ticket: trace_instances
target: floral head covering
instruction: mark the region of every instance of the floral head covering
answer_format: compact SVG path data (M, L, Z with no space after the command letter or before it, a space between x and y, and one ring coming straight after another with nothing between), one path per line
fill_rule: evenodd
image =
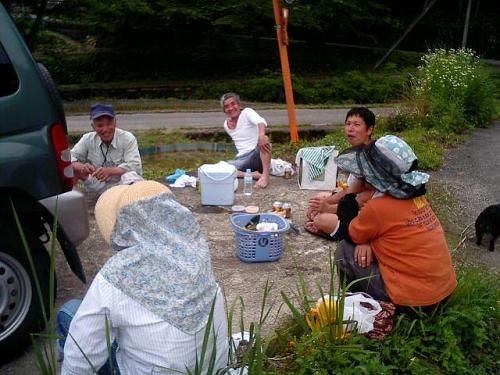
M106 280L141 305L183 332L193 334L205 327L217 289L217 285L212 270L207 242L200 230L199 225L190 211L176 201L170 193L163 193L127 205L120 209L111 236L111 246L119 252L106 263L100 272Z
M336 161L339 168L356 176L364 179L379 191L400 199L406 199L425 194L425 183L429 180L429 175L415 170L418 163L417 158L410 146L400 138L393 135L387 135L367 145L359 146L348 149L337 156Z

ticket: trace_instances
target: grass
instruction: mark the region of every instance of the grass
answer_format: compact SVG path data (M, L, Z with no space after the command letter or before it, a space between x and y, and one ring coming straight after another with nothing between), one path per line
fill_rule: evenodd
M200 165L234 158L234 152L227 150L223 152L195 151L183 151L172 153L161 153L143 156L144 177L150 179L158 179L172 173L175 169L180 168L190 171L196 170ZM447 148L453 147L465 139L467 135L447 135L434 131L425 130L420 128L414 128L399 132L390 132L405 139L413 148L419 159L419 167L424 170L435 170L442 165L443 152ZM270 139L273 144L273 157L294 162L297 151L302 147L310 147L334 144L340 150L349 147L342 130L337 129L323 137L304 141L298 145L294 145L287 142L281 143L273 142L273 134ZM197 143L198 141L188 134L179 132L166 132L161 130L139 131L136 135L140 148L170 144ZM381 125L376 127L375 138L387 133L382 121ZM221 140L220 136L209 136L208 142L216 142ZM75 140L79 136L72 136Z
M344 336L340 327L342 320L338 313L342 308L342 301L346 287L334 282L336 271L330 254L330 280L328 293L340 296L339 308L329 311L331 324L323 325L319 330L309 328L304 317L318 297L325 302L325 294L319 284L311 294L311 289L299 273L296 291L292 298L282 292L283 300L290 310L292 318L286 320L267 338L266 369L270 374L331 374L333 369L335 374L497 374L500 369L499 352L500 319L498 274L479 267L457 267L458 286L450 299L439 309L428 315L417 311L414 317L402 315L396 317L394 330L383 340L371 340L355 332Z
M163 179L163 177L174 173L177 168L183 169L186 171L195 171L200 166L204 164L212 164L222 160L227 160L234 156L227 153L218 152L196 151L190 151L188 152L182 152L146 155L142 158L143 162L143 174L145 179L151 179L156 180Z
M32 298L37 299L40 304L44 323L47 333L38 334L32 335L32 340L34 347L34 354L39 374L48 375L55 374L57 370L57 350L55 346L55 341L57 337L55 333L55 284L56 240L57 218L58 216L57 201L54 216L54 222L51 233L50 254L49 285L49 307L48 312L45 306L41 285L36 272L36 266L20 221L13 202L11 199L11 207L15 221L16 227L20 234L21 239L34 281L36 293Z

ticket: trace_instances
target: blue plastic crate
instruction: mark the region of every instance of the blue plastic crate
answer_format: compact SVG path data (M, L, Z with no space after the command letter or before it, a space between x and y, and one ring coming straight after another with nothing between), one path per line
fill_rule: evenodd
M268 222L278 224L278 231L270 232L258 232L245 229L250 219L259 214L243 214L237 213L230 216L231 223L236 236L236 245L237 255L239 259L245 262L258 262L275 261L280 258L284 247L284 237L286 233L290 228L288 222L282 217L278 215L270 213L260 213L260 222Z

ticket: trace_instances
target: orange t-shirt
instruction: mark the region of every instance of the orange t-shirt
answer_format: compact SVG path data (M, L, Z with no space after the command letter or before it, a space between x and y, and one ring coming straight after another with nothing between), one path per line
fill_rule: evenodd
M349 227L349 232L355 244L370 243L379 264L380 271L386 287L387 292L393 303L400 305L417 306L426 306L434 304L442 300L453 292L457 284L455 273L442 227L424 196L403 200L386 195L367 202L358 215L351 223Z

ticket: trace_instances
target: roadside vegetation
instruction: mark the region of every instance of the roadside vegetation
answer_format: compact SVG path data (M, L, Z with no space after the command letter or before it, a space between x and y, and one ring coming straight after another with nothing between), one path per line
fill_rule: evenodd
M500 295L497 272L463 264L454 256L458 281L458 286L452 296L442 308L429 315L417 311L417 318L400 315L391 334L382 340L370 340L360 335L342 337L329 335L324 332L310 332L300 321L312 305L303 301L314 301L323 294L319 286L317 291L308 297L300 289L296 295L297 306L288 304L296 320L292 325L275 331L281 342L272 359L283 358L278 373L319 374L337 373L344 374L406 374L497 374L500 370L500 363L498 359L500 330L499 320L500 312L498 303ZM438 49L425 55L416 75L412 78L404 105L399 113L376 127L378 133L396 133L410 144L419 158L420 168L431 170L441 165L443 149L464 140L470 129L481 126L488 126L495 114L494 89L490 84L489 70L482 65L472 51ZM449 198L435 189L431 195L431 202L439 207L437 213ZM457 234L447 233L450 245L457 242ZM273 367L279 361L272 360Z
M181 82L164 79L153 81L118 81L107 83L91 83L64 85L59 85L59 90L66 103L66 109L71 113L85 112L88 107L86 98L96 98L92 100L109 100L109 98L117 98L117 109L136 110L172 109L176 98L181 110L216 110L220 107L217 100L224 92L237 91L246 102L285 103L282 74L276 70L265 69L241 79L187 79ZM345 105L357 103L392 103L398 100L409 81L408 75L402 73L396 64L388 63L383 70L375 72L352 70L336 73L292 75L292 79L295 102L299 105ZM420 54L415 54L414 60L418 61ZM191 105L193 101L197 104L198 109Z
M282 325L264 337L262 333L271 310L268 297L272 286L266 282L263 286L260 320L244 326L244 306L258 301L234 300L228 307L229 322L240 321L240 330L251 332L244 349L232 350L230 366L248 366L250 374L492 374L500 373L500 320L498 271L465 264L460 260L459 247L464 245L462 234L448 231L447 236L457 272L458 286L450 299L440 308L429 315L416 310L416 316L397 315L393 331L383 340L373 340L356 333L356 328L347 334L340 312L343 308L347 285L339 285L331 253L324 258L330 265L330 282L328 286L308 285L302 274L298 273L296 291L291 295L282 294L278 316L271 318L282 320ZM436 50L423 58L421 67L411 81L404 104L393 118L377 120L375 137L392 132L403 138L412 146L418 156L421 170L434 170L441 165L444 148L452 147L465 140L471 129L480 126L488 126L495 112L494 89L487 84L489 71L479 63L472 52L463 50L454 51ZM201 164L226 159L233 153L230 148L219 147L219 151L195 151L197 145L210 144L228 145L223 134L204 135L201 140L188 132L154 130L136 133L141 148L159 149L167 144L178 150L174 153L144 155L145 178L160 179L176 168L193 170ZM292 161L299 147L335 144L340 150L348 146L340 128L318 139L303 140L300 145L291 145L288 140L274 143L274 155ZM446 229L450 216L459 214L451 196L438 185L429 184L429 198ZM37 360L41 373L54 374L56 370L54 348L42 350L44 345L52 345L55 335L48 334L36 345ZM305 319L320 297L324 302L327 295L338 295L337 302L324 309L318 325L312 326ZM190 151L182 151L183 145L191 147ZM53 322L47 320L47 327L53 327ZM462 81L455 83L457 73Z

